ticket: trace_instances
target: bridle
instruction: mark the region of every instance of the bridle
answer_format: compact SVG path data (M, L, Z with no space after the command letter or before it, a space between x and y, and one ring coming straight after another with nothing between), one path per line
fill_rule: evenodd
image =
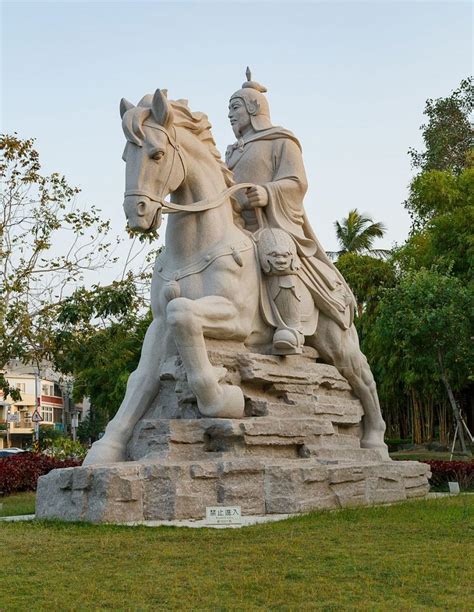
M176 141L176 129L173 125L174 137L172 137L164 127L144 122L143 125L163 132L166 136L170 145L173 149L173 154L167 178L163 185L162 191L158 197L143 190L129 190L125 191L124 196L144 196L161 206L161 212L164 214L169 214L181 212L196 213L216 208L223 204L228 198L239 190L248 188L255 185L251 183L242 183L234 185L220 192L216 197L204 199L189 205L179 205L165 200L163 196L168 184L176 159L176 154L179 158L181 163L183 173L183 177L179 184L181 184L185 181L187 174L187 167L180 146ZM154 218L151 225L153 225L155 218Z
M181 184L185 181L187 174L187 169L184 158L182 154L180 146L176 140L176 129L173 124L174 138L172 138L168 131L164 127L157 125L144 122L143 125L162 132L166 135L169 143L173 149L173 155L166 180L163 185L159 198L143 190L129 190L125 191L124 196L145 196L151 201L158 203L162 208L166 208L170 203L166 202L163 197L173 170L177 154L181 162L183 177L179 184Z

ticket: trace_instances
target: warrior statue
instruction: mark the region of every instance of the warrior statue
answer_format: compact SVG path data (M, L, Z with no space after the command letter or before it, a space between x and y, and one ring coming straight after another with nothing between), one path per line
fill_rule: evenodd
M230 98L228 117L237 140L235 144L229 146L226 153L226 161L237 183L255 183L245 192L239 192L236 197L245 229L257 235L262 227L277 228L284 231L294 242L301 263L295 273L309 291L316 307L332 319L343 329L349 329L353 322L355 300L343 277L325 254L309 223L304 210L303 201L307 188L307 182L300 143L290 131L271 124L268 101L264 95L266 88L251 79L250 72L247 68L247 81ZM298 299L297 292L290 293L277 303L266 290L271 306L263 309L267 322L277 330L273 342L274 354L284 354L301 352L300 322L294 320ZM286 332L282 333L280 319L293 321L292 325L287 324Z
M230 99L229 117L237 142L228 148L225 165L216 147L207 115L191 110L186 99L169 100L164 89L144 96L136 106L122 98L120 112L126 143L124 208L130 229L145 232L157 230L167 213L165 244L155 262L150 294L153 319L145 335L139 364L128 380L124 399L101 439L94 443L81 467L54 470L38 480L37 517L119 523L152 520L202 519L214 505L240 505L243 515L285 514L422 497L428 492L428 466L414 462L391 462L384 439L385 428L373 375L360 347L353 319L355 300L348 286L321 247L305 215L303 204L307 184L300 143L290 131L272 125L264 87L253 81L248 70L247 81Z
M248 71L246 83L230 98L229 117L238 142L227 149L227 168L221 161L210 132L210 124L203 113L193 113L185 100L170 101L163 90L144 96L137 106L123 99L120 108L127 143L123 157L126 163L126 186L124 206L130 228L146 232L160 227L163 213L169 213L164 250L155 263L151 293L153 321L146 335L138 368L129 378L124 400L102 439L94 444L86 459L86 464L125 461L131 433L159 393L163 367L179 353L201 417L237 419L244 417L245 400L241 386L222 381L222 369L210 364L206 339L239 341L255 352L283 355L302 353L303 343L314 348L325 363L335 366L347 380L364 407L361 447L377 449L385 458L384 429L374 378L360 348L353 320L355 300L346 282L325 254L306 217L303 205L307 184L300 143L290 131L272 125L264 87L252 80Z

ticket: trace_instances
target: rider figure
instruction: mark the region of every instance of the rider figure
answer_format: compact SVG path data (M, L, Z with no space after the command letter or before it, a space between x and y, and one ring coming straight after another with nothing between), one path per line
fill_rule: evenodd
M297 272L299 278L309 290L317 308L335 321L345 330L352 325L355 300L343 277L326 255L309 223L304 210L303 201L307 188L307 183L300 143L290 131L271 124L268 101L265 96L266 88L251 79L250 72L247 68L247 81L230 98L228 116L237 141L228 147L226 153L226 165L233 171L236 182L254 183L254 187L249 188L246 193L241 192L236 196L245 228L254 234L265 227L282 229L293 239L301 265ZM288 299L277 306L273 298L273 311L277 310L281 320L292 320L295 307ZM291 345L286 352L300 352L301 344L298 338L299 326L293 320L294 340L288 340ZM278 315L268 322L278 330ZM281 312L286 308L289 312Z

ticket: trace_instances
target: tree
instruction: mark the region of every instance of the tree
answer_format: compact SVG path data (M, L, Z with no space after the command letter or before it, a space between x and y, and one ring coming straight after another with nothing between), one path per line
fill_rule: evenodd
M353 253L345 253L338 258L336 266L342 274L353 292L357 302L357 314L360 321L363 315L364 311L370 316L376 308L380 295L380 289L394 286L395 282L395 272L393 266L390 262L365 255L360 255Z
M472 281L472 271L474 263L474 235L472 229L474 225L474 169L468 168L457 175L450 172L432 171L424 172L414 179L410 187L409 209L414 222L410 236L405 244L394 252L394 259L402 270L436 267L440 271L450 272L468 283Z
M429 441L433 433L433 406L442 402L447 395L456 420L458 416L454 395L472 381L474 354L472 343L473 329L472 315L474 304L473 292L455 277L432 270L422 270L407 273L395 288L385 290L377 309L377 315L369 331L365 349L381 380L382 395L389 401L392 394L400 389L410 397L413 413L414 441L419 442Z
M365 254L370 254L379 257L384 257L388 255L389 251L381 249L373 249L372 246L375 239L383 237L386 231L386 226L381 222L374 222L372 218L364 213L359 213L358 209L354 209L349 211L347 218L343 218L341 222L337 221L334 223L337 237L340 246L340 250L336 252L328 252L329 256L334 259L346 253Z
M405 206L409 212L412 219L412 233L424 228L432 220L437 216L451 213L460 208L474 205L474 168L467 168L456 174L449 171L430 170L422 172L413 179L410 185L408 198Z
M83 397L88 397L91 405L91 414L87 423L82 426L80 434L82 438L96 438L99 432L103 430L108 420L114 416L123 398L129 374L137 367L145 333L151 321L151 313L143 314L137 306L137 302L130 301L130 309L124 308L118 321L109 321L101 327L92 325L89 313L74 309L73 299L60 315L61 325L57 335L57 347L64 347L64 350L56 350L56 366L62 371L72 372L74 376L74 397L78 402Z
M472 267L474 262L474 176L472 146L472 127L469 121L473 106L472 79L462 81L459 88L448 97L427 101L425 111L428 121L421 126L425 148L423 152L409 151L413 166L418 172L410 182L409 195L405 205L412 219L410 234L405 244L394 250L389 261L395 272L395 286L378 291L376 309L366 309L363 320L362 348L369 360L377 382L388 430L393 436L412 434L415 442L430 441L437 420L441 440L447 443L450 423L448 405L456 413L455 397L469 406L467 399L473 388L467 365L472 364L472 351L467 346L470 342L472 322L471 314L473 289ZM362 271L352 282L356 285L364 280ZM349 276L354 273L350 267L345 273Z
M42 174L38 151L34 150L33 139L22 140L15 135L0 135L0 285L1 289L0 310L0 371L14 358L39 364L45 358L51 358L55 348L58 316L61 308L68 304L68 297L75 287L84 282L84 274L88 271L98 270L115 261L111 254L111 243L108 239L109 222L101 219L99 210L93 206L83 209L76 203L78 189L69 185L64 177L57 173L47 176ZM94 296L95 301L109 302L109 306L103 305L102 311L119 309L115 303L126 293L123 287L131 284L131 277L126 277L123 281L107 289L96 286L94 290L84 293L84 298ZM15 399L20 395L10 388L5 378L0 373L0 385L5 397L9 394Z
M472 164L472 146L473 130L469 119L472 113L474 100L473 79L469 78L462 81L457 89L448 97L427 100L424 112L429 121L420 127L423 137L425 148L424 152L419 152L412 148L409 151L413 167L425 171L436 170L452 172L456 174Z

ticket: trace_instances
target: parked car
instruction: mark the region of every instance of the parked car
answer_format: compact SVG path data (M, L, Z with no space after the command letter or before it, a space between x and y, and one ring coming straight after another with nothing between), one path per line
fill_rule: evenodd
M0 458L3 457L7 457L15 455L21 453L26 452L22 449L13 447L13 448L0 449Z

